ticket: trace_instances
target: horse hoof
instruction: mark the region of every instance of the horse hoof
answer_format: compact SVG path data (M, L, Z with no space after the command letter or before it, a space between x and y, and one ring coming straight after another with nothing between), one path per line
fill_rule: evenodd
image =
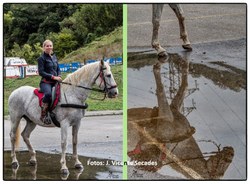
M69 172L68 169L61 169L61 179L63 180L67 180L69 176Z
M168 55L166 51L164 51L166 50L162 51L158 53L158 57L166 57Z
M61 169L61 174L64 175L68 175L69 174L69 170L67 169Z
M29 163L30 166L35 166L37 164L36 160L30 160Z
M17 162L12 162L12 169L17 169L19 167L19 163Z
M188 45L182 45L183 48L188 51L192 51L192 48L190 44L186 44Z
M82 170L84 168L82 164L76 164L75 167L77 169Z

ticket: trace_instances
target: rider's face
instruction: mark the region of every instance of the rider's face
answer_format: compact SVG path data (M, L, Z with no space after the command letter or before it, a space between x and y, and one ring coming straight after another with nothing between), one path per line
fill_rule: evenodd
M51 54L53 50L53 46L52 42L50 42L46 43L46 45L44 47L44 52L48 54Z

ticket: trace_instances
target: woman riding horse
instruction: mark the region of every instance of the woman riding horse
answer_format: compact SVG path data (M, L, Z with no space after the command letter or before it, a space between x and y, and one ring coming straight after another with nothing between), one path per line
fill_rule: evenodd
M43 53L38 59L38 70L39 74L42 78L40 82L40 88L44 95L42 102L42 108L40 120L46 124L50 124L51 123L45 119L46 115L48 111L49 105L51 101L52 92L52 88L56 83L57 81L60 82L62 81L60 74L61 75L57 58L55 54L53 54L53 45L52 41L48 40L45 40L43 44Z

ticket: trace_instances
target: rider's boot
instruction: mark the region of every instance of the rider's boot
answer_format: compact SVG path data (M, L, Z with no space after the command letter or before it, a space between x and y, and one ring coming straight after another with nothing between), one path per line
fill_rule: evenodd
M44 123L47 124L51 124L50 120L49 122L48 119L46 118L47 112L48 114L49 104L47 103L43 103L42 101L42 108L40 120Z

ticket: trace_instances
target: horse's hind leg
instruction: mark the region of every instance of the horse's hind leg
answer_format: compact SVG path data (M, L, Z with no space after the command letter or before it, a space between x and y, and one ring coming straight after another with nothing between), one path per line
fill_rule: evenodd
M22 117L17 117L15 118L11 116L10 118L11 120L11 129L10 133L11 145L11 153L12 163L12 167L15 169L17 169L19 165L18 161L16 157L16 150L17 144L19 137L18 138L19 127L20 121Z
M36 153L32 146L31 145L29 138L32 131L35 129L36 125L36 124L31 121L27 118L25 118L27 122L25 127L22 133L21 134L23 138L23 139L27 146L30 154L31 156L31 158L29 162L30 165L36 165L37 161L36 160Z
M161 56L159 55L164 55L166 54L166 50L161 47L158 39L158 34L160 25L160 21L163 9L164 4L153 4L152 7L153 11L152 12L152 22L153 26L152 41L151 40L152 47L156 49L158 55Z
M183 14L183 11L180 5L178 4L169 4L169 5L175 13L177 17L179 22L180 32L180 37L183 41L184 42L182 46L183 48L188 50L192 50L192 48L189 40L184 21L185 18Z

